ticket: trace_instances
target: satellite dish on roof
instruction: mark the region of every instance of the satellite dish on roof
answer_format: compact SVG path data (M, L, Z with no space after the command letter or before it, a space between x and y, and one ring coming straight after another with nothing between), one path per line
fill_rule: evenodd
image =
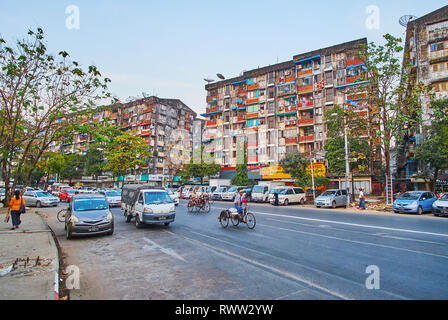
M222 74L218 73L217 76L219 78L222 80L226 79L225 78Z
M215 80L208 78L204 78L204 82L205 81L208 83L214 82Z
M406 15L402 16L399 20L400 25L404 26L402 27L407 27L407 24L411 21L417 19L417 17L413 15Z

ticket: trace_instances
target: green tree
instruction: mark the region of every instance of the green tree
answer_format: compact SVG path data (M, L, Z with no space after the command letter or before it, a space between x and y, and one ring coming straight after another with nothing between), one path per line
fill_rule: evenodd
M15 46L9 46L4 39L0 37L0 165L6 188L6 197L7 203L20 176L24 176L24 185L28 185L34 169L52 143L57 142L74 133L80 119L91 114L96 106L95 101L109 96L107 92L107 84L111 80L102 77L97 68L93 65L84 70L78 62L70 60L69 54L61 50L58 55L48 54L43 30L39 28L35 31L28 30L28 35L25 39L17 40ZM83 125L87 128L91 124L87 122ZM10 181L14 185L10 189Z
M247 162L247 146L246 142L244 142L244 146L243 153L244 151L243 159L243 163L239 164L237 164L236 168L236 172L234 176L232 177L231 182L232 185L241 186L247 186L251 184L251 182L248 177Z
M280 162L280 164L283 168L284 172L290 175L296 180L295 183L298 186L304 188L312 186L312 178L311 171L306 169L310 166L310 158L298 153L292 153L286 155ZM331 182L328 178L324 177L316 176L316 172L314 175L314 183L316 188L323 186L328 186Z
M114 176L123 176L122 187L124 184L124 177L129 169L134 169L138 166L143 166L147 164L147 159L150 158L151 154L149 147L141 137L135 136L127 132L114 139L107 149L106 159L107 159L106 169L111 171Z
M86 155L86 174L93 176L96 181L96 185L98 188L98 177L104 172L106 168L106 164L104 150L102 145L94 144L95 145L90 145Z
M69 180L69 184L71 184L73 179L80 179L84 173L85 164L86 162L86 158L84 155L76 154L67 154L69 155L64 155L65 165L61 172L61 179L68 180Z
M359 58L365 62L366 66L364 73L369 82L364 85L368 96L368 104L372 114L378 114L379 127L376 133L379 138L385 162L386 174L390 173L392 142L396 139L400 139L408 129L416 128L421 123L422 113L420 99L422 94L428 93L429 88L420 83L410 88L406 85L409 83L409 73L402 71L402 40L387 33L384 37L385 43L381 45L370 43L366 45L362 45L359 52ZM410 67L406 64L405 69Z

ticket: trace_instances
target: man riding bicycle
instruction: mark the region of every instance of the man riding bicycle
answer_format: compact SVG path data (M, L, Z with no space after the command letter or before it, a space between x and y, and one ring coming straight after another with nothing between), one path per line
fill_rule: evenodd
M244 211L242 205L242 196L244 191L242 190L240 190L238 194L235 196L234 205L240 216L243 217L244 213Z

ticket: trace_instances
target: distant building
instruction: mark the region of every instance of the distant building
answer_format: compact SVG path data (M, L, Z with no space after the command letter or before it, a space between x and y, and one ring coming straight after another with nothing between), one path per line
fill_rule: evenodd
M208 148L214 153L216 163L220 164L223 179L227 179L233 175L243 140L247 142L247 157L249 168L249 179L274 179L285 176L278 167L279 162L289 153L317 154L322 154L326 141L326 129L324 114L335 105L350 106L364 117L371 117L371 111L367 105L367 93L363 84L368 82L363 73L366 64L356 57L361 44L368 44L365 38L294 56L292 60L244 72L241 76L205 85L207 92L206 101L208 105L206 111L202 116L206 117L206 138L214 141ZM370 132L359 132L359 137L367 139ZM371 186L371 176L366 176L364 180Z
M407 25L405 44L405 55L404 66L410 64L411 68L402 70L410 75L408 85L409 89L421 82L432 87L437 97L448 97L448 5L424 16L410 21ZM423 164L419 164L418 161L413 159L416 147L424 140L424 133L420 127L417 131L409 131L403 140L397 155L397 175L402 185L407 184L409 188L417 188L424 185L424 180L413 177L418 171L422 169ZM422 95L421 100L423 119L423 124L429 124L431 111L429 103L428 97Z
M96 122L108 119L123 131L130 131L143 138L153 151L154 155L147 165L133 171L131 176L127 177L128 181L156 181L161 184L162 180L167 180L174 175L177 168L184 164L189 162L192 155L193 139L193 124L196 118L197 114L180 100L176 99L165 99L152 96L126 103L119 103L103 107L98 107L92 121ZM52 145L53 151L59 151L65 154L75 153L86 154L90 143L95 142L86 135L78 134L73 138L73 142L67 143L60 146ZM82 121L90 121L86 119Z

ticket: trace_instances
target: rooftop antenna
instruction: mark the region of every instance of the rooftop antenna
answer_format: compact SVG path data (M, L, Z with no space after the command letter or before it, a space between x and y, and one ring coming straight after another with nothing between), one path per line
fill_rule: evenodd
M406 15L402 16L399 20L399 24L404 27L407 27L407 24L411 21L417 19L417 17L413 15Z

